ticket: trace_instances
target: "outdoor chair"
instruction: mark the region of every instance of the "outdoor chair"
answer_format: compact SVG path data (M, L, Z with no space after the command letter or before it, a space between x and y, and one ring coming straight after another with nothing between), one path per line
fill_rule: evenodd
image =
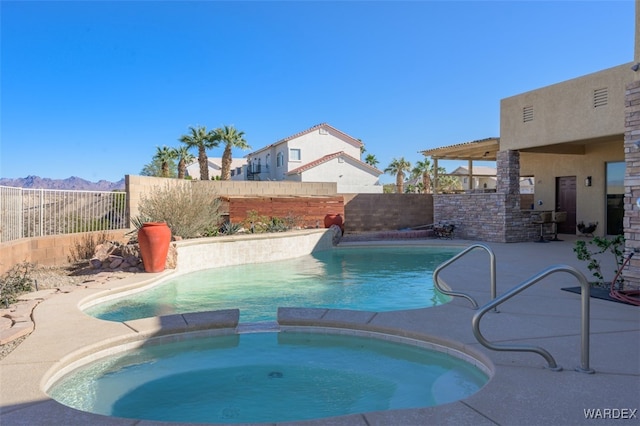
M433 229L436 236L441 239L452 239L453 237L455 226L454 224L446 223L437 223L439 224L434 224Z
M563 241L559 239L558 240L557 234L558 236L558 224L561 223L565 222L567 217L567 212L565 211L555 211L553 214L553 221L552 219L553 226L554 238L550 241Z
M544 227L552 223L552 212L548 211L544 211L546 212L541 212L537 214L532 217L532 223L540 226L539 239L535 242L544 243L549 242L544 237L545 233L544 231Z

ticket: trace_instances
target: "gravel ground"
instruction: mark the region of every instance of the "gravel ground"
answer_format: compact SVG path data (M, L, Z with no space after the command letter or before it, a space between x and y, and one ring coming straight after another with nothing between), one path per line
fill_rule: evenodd
M7 356L10 353L24 341L28 336L29 335L27 335L11 341L3 345L0 345L0 360Z

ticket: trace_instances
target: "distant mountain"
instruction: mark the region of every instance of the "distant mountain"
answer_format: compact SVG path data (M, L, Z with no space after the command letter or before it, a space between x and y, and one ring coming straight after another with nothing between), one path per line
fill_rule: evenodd
M39 189L77 190L106 191L125 190L125 180L123 179L117 182L110 182L105 180L101 180L97 182L91 182L78 177L73 176L66 179L58 179L42 178L38 176L26 176L28 177L15 179L7 178L0 178L0 186L4 186Z

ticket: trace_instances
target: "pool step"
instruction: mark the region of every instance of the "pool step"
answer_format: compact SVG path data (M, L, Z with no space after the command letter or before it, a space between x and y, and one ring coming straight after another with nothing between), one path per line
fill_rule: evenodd
M280 331L280 327L277 321L265 321L261 322L255 322L243 323L239 323L236 330L238 334L247 333L270 332L276 332Z

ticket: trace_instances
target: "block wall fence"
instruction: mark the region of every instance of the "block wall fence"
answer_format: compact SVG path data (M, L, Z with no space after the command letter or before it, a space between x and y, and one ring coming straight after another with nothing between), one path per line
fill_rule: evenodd
M76 245L82 243L84 239L95 237L104 233L102 232L89 232L87 233L66 234L49 236L26 238L7 242L0 244L0 275L10 270L13 266L24 262L28 262L43 266L61 266L70 264L69 258ZM107 239L114 241L125 242L130 238L124 234L129 230L106 231Z

